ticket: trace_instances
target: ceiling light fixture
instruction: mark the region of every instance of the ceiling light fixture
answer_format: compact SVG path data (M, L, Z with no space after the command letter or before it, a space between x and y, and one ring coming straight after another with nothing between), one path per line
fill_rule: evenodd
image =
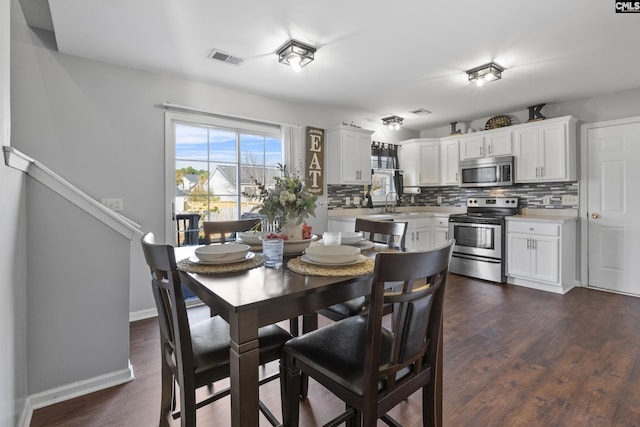
M283 64L290 65L297 73L305 66L314 60L314 54L317 49L292 39L286 42L283 46L278 49L277 54L279 58L279 62Z
M479 87L484 85L484 83L493 81L501 79L502 72L504 71L504 68L499 65L492 62L487 64L477 67L465 72L468 74L468 81L475 83Z
M383 125L385 126L389 126L390 129L397 130L399 129L403 122L404 118L397 116L393 115L395 116L391 116L383 118L382 119Z

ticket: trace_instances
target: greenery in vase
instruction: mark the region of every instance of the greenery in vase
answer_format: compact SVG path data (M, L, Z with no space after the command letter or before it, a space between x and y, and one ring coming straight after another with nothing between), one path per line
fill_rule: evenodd
M281 172L282 176L274 178L276 184L271 188L267 188L267 186L252 177L252 181L258 190L257 194L245 194L246 196L259 199L261 201L261 205L258 210L259 213L266 216L269 221L279 220L282 225L290 220L295 220L298 225L303 223L304 219L310 215L315 217L316 202L317 196L311 194L298 173L289 173L284 165L278 163L278 168Z

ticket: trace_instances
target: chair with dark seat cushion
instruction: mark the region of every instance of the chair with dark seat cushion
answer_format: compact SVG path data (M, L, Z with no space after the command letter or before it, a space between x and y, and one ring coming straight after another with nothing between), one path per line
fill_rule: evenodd
M142 246L146 261L151 271L152 279L151 283L159 319L161 351L161 410L159 426L169 426L168 419L172 410L172 395L176 381L180 391L181 426L196 426L196 409L229 394L229 389L222 390L196 404L195 395L196 389L228 377L230 372L229 360L230 344L229 324L217 315L194 324L190 324L183 296L181 280L189 280L183 273L178 271L173 247L169 245L155 244L153 233L147 233L142 238ZM271 325L259 329L259 359L261 364L280 359L282 346L292 335L276 325ZM278 424L271 414L265 414L273 426ZM278 378L276 375L262 381Z
M371 242L378 240L384 240L389 247L397 249L401 251L405 251L405 239L407 227L407 222L378 221L356 218L355 231L368 233L368 238ZM334 305L317 311L318 313L334 321L337 321L355 315L361 314L366 310L368 303L368 298L363 297L359 297L352 300ZM386 314L390 313L388 309L384 313Z
M253 218L251 219L245 219L225 221L207 221L203 222L204 236L204 243L209 244L217 242L224 243L236 233L247 231L257 228L261 221L259 218Z
M441 388L443 300L448 269L454 241L450 241L447 245L427 252L383 252L376 256L369 308L366 315L350 317L290 340L284 346L281 374L284 378L283 418L285 426L298 426L299 417L300 375L304 374L310 376L346 403L347 411L327 424L333 426L346 421L348 426L375 426L379 417L389 425L399 425L386 413L421 388L423 393L423 426L438 426L442 413ZM384 304L394 304L390 330L382 327ZM386 291L388 282L402 282L401 289Z

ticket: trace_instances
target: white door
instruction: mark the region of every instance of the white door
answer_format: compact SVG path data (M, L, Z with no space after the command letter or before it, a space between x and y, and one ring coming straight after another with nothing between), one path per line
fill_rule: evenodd
M592 127L587 129L588 160L588 179L587 210L588 232L588 286L632 294L640 295L640 230L638 226L640 219L640 120L633 122L614 122L609 126Z

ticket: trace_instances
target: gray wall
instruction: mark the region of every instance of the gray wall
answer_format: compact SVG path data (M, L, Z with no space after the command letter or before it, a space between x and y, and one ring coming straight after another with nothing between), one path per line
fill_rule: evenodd
M25 200L23 194L25 179L22 173L6 166L3 159L0 163L0 225L1 229L0 250L0 338L4 344L0 346L0 370L1 374L0 387L0 427L14 427L17 423L27 395L26 294L26 249ZM0 0L0 145L11 145L10 104L10 0Z

